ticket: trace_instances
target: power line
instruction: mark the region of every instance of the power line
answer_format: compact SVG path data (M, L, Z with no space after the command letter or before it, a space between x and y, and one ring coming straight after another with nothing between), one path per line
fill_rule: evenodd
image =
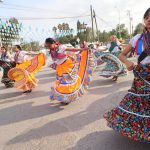
M72 14L72 15L75 13L67 12L63 12L65 11L61 12L52 10L46 11L40 10L36 10L32 11L34 10L29 10L21 8L17 8L7 7L1 7L0 5L0 9L6 9L10 10L11 8L11 10L22 11L26 12L29 11L35 13L39 12L41 14L42 13L43 14L47 13L47 14L52 12L55 13L65 13ZM84 13L82 14L86 14L88 13Z
M17 17L17 20L51 20L64 19L68 19L73 18L71 19L76 18L82 18L91 16L89 15L82 15L80 16L72 16L68 17L70 16L66 17L50 17L46 18L40 17L35 18L33 17ZM7 19L5 20L12 18L10 17L0 17L2 19Z
M57 11L53 10L49 10L37 9L33 10L35 9L29 9L21 8L9 7L5 6L7 7L2 6L4 7L0 7L0 9L6 9L10 10L10 9L18 11L23 11L28 12L26 11L34 12L38 13L36 12L43 13L47 13L54 12L52 13L57 13L59 12ZM75 14L70 12L66 12L62 11L64 12L60 12L58 13L64 13Z
M113 28L114 28L112 25L100 17L99 16L95 16L110 27Z
M7 9L11 10L9 9L20 11L20 10L23 11L29 11L30 10L30 12L37 12L38 11L38 12L41 11L40 13L43 12L50 12L52 10L46 11L42 10L36 10L32 11L34 10L32 9L33 10L21 8L7 7L8 6L4 7L5 6L1 7L0 8L3 9Z
M47 9L32 7L26 6L13 4L6 3L2 3L4 4L2 5L9 6L17 8L30 9L40 11L38 10L45 11L49 11L51 10Z
M25 11L30 10L32 12L37 12L38 11L39 12L40 10L40 13L47 12L53 12L57 13L55 12L59 13L57 12L62 13L64 13L75 14L71 12L67 12L65 11L61 12L57 10L47 9L40 8L27 6L20 5L7 3L3 3L3 5L2 6L4 5L5 6L7 7L2 7L1 8L8 9L18 10Z

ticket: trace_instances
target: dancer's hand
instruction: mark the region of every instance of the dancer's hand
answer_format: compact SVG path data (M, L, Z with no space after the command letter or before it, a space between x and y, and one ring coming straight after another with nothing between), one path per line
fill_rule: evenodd
M135 64L134 63L130 61L126 61L126 63L125 64L128 71L132 71L134 68Z

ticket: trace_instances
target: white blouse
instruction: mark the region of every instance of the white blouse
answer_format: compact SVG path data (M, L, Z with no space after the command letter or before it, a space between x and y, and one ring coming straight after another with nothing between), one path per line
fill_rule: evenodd
M112 53L115 53L120 51L119 47L121 44L118 40L117 43L118 46L114 47L114 50L113 48ZM111 45L111 43L108 43L106 47L107 47L108 51L110 49Z
M67 54L66 49L67 47L64 45L60 45L58 49L58 54ZM65 58L59 59L58 59L54 62L57 64L62 64L67 58L66 56Z
M20 51L18 55L17 58L17 62L15 63L22 63L27 60L27 53L29 52L24 51ZM14 56L14 59L16 54L17 56L16 52Z
M141 35L142 34L137 34L139 35L134 36L129 42L129 43L135 50L136 44L137 42ZM148 56L140 63L145 64L150 63L150 56ZM144 50L144 47L142 45L142 50ZM137 58L140 56L136 55Z

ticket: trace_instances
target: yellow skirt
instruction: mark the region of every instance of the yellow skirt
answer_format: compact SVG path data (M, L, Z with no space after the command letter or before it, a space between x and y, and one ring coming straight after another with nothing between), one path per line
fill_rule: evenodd
M20 89L24 90L28 90L32 89L36 87L38 83L38 81L35 77L35 75L42 67L43 66L44 66L46 61L46 57L45 54L41 53L39 54L32 59L24 62L24 63L16 65L16 67L12 69L8 72L8 77L13 80L15 80L15 82L14 87Z

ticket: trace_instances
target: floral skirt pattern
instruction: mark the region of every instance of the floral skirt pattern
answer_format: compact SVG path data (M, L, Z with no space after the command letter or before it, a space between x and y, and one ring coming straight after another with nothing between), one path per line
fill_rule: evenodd
M105 112L104 118L106 118L109 127L110 127L119 132L124 136L126 136L132 139L145 142L150 142L150 64L146 64L144 65L140 64L134 68L134 80L131 88L128 92L128 93L116 108L113 109L106 113Z
M106 63L104 67L100 70L99 71L99 75L104 77L119 76L123 76L127 75L127 72L124 65L114 54L103 52L95 52L95 55L97 59L97 61L98 61L102 62L100 64L100 68L102 63L103 64Z

